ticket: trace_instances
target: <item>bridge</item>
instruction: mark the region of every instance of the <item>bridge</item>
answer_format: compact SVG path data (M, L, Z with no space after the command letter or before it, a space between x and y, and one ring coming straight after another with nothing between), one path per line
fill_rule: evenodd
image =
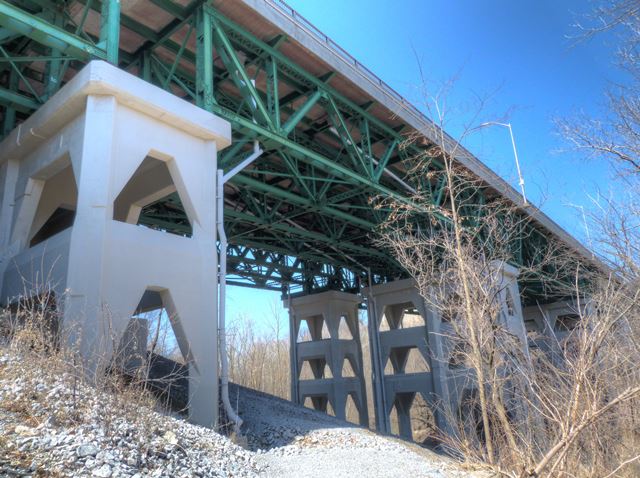
M355 399L363 425L368 417L357 309L368 303L370 337L376 358L374 368L376 426L389 432L389 412L395 406L402 418L401 434L411 436L408 410L417 392L429 403L460 400L443 365L438 363L448 349L436 339L442 321L421 300L406 273L390 255L375 245L376 230L389 212L373 205L377 197L408 201L413 190L404 161L428 150L442 132L429 118L282 1L120 0L0 0L0 201L0 302L8 303L23 292L25 273L34 291L42 289L43 276L57 278L56 299L68 324L96 316L107 306L127 316L161 306L174 311L173 325L184 355L192 361L192 404L194 421L210 425L216 420L217 380L216 322L224 318L225 283L281 291L291 312L292 399L298 402L310 397L315 407L326 411L328 403L343 418L346 397ZM455 162L479 180L468 214L481 216L481 207L498 197L510 201L529 222L513 244L505 285L519 300L520 335L530 306L561 303L549 294L541 277L518 276L518 268L533 263L550 240L559 240L588 261L592 254L538 209L523 203L519 193L465 149L459 147ZM430 157L425 183L433 211L447 208L442 158ZM432 370L416 377L404 373L403 363L410 348L416 348L430 361ZM97 317L81 335L85 355L103 340ZM115 330L144 340L144 323L121 320ZM425 318L422 327L402 328L402 316L414 312ZM295 343L302 322L307 322L313 341L303 344ZM311 364L316 380L299 380L299 369L305 361ZM123 270L133 285L130 298L121 299ZM340 377L343 360L350 360L356 377ZM352 340L337 338L342 319L352 332ZM390 356L395 363L395 376L384 376L384 363ZM393 329L382 333L377 326L385 315ZM404 146L407 137L418 133L424 140ZM156 275L132 278L134 267ZM330 338L321 337L322 323L329 327ZM324 377L324 364L331 366L333 378ZM433 213L435 221L446 221L446 214ZM172 273L181 284L161 278ZM93 288L86 283L99 275Z

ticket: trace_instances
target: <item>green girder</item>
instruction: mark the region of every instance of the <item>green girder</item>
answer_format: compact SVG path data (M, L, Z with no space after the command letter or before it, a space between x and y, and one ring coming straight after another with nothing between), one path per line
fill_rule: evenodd
M28 13L4 0L0 0L0 25L11 31L28 37L43 45L53 48L69 56L87 60L95 58L106 59L107 55L106 50L64 30L34 15Z

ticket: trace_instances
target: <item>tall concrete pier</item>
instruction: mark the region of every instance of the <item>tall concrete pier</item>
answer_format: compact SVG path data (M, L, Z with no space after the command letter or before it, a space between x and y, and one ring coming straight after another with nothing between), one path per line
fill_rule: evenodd
M0 286L3 302L10 302L26 292L31 294L52 293L57 298L65 338L78 345L90 369L109 361L127 326L131 316L154 297L169 313L180 349L190 364L190 417L197 422L211 427L217 418L217 334L215 324L216 298L215 209L209 206L214 203L217 152L231 143L229 123L102 61L90 63L39 110L4 139L0 146L3 152L4 194L11 199L3 204L0 229L11 234L3 234ZM191 238L137 226L141 209L172 192L179 195L193 229Z

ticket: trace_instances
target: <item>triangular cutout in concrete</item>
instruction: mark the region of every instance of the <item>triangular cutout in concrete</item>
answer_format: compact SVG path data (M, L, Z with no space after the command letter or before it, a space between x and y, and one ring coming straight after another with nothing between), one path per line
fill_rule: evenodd
M65 165L56 173L44 181L29 235L29 246L32 247L69 228L73 225L76 213L78 193L77 185L70 161L67 157L64 161Z
M180 191L168 163L169 161L157 159L151 156L147 156L140 165L116 198L113 207L114 211L113 220L140 225L182 236L191 237L193 233L192 225L193 221L189 216L185 202L186 191Z

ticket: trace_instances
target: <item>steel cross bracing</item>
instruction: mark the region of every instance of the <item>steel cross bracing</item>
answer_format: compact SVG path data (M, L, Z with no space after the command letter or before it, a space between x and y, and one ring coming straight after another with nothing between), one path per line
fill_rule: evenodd
M253 141L257 139L265 152L259 160L232 179L225 194L225 225L229 239L229 274L235 283L281 290L289 287L306 292L326 289L357 290L359 275L371 268L377 281L387 281L403 274L392 258L372 244L373 233L388 213L384 207L372 207L378 197L407 201L412 186L403 182L402 160L425 151L419 144L401 148L406 141L402 124L393 127L369 112L373 101L357 104L330 86L336 72L311 73L283 53L282 46L289 40L282 34L262 39L223 15L215 5L201 1L149 0L146 5L167 21L155 27L121 10L119 0L80 0L66 1L32 0L0 1L0 119L4 135L48 99L90 59L101 58L232 122L233 144L219 156L220 166L229 171L250 153ZM188 222L173 198L145 210L140 221L150 226L188 234ZM434 175L426 174L421 185L432 197L428 220L437 220L446 228L446 189L438 174L443 165L433 157L428 164ZM516 265L532 262L547 243L547 234L532 225L513 243L513 260ZM480 187L468 198L466 215L479 225L482 207L496 193ZM535 278L523 280L523 290L533 295L544 294L544 284Z

